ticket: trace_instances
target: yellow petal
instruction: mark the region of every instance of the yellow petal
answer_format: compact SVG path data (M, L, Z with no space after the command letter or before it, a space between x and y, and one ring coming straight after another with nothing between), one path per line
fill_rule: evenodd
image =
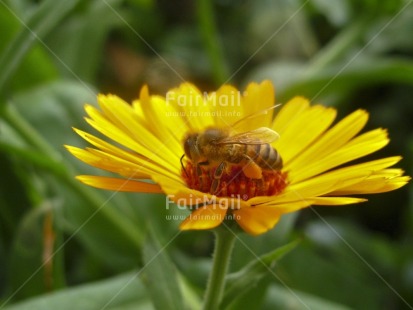
M275 198L276 200L282 202L295 201L300 199L304 200L309 197L313 197L325 195L335 190L344 186L349 186L359 182L368 176L370 172L360 171L358 174L354 173L349 173L340 178L338 177L339 173L334 171L312 178L302 182L288 186L284 193Z
M180 230L189 230L193 229L197 230L210 229L214 228L221 224L225 217L227 210L226 208L220 205L214 204L203 206L192 212L180 225Z
M198 191L196 191L186 188L181 187L178 192L169 192L170 188L166 187L166 191L167 189L169 194L168 199L175 202L178 206L182 207L187 206L195 206L207 204L211 204L218 203L212 195L203 193Z
M314 163L322 162L325 157L339 149L357 134L365 125L368 119L368 114L363 110L357 110L343 119L337 124L318 139L310 147L300 154L289 164L288 169L292 171L307 169L309 163Z
M119 129L127 136L136 143L139 143L143 148L150 149L154 146L157 146L156 151L158 152L152 152L157 156L162 157L163 160L168 161L173 165L177 163L171 160L180 156L172 152L167 146L167 141L173 140L173 136L162 137L158 138L147 129L138 118L131 106L125 102L114 96L100 96L99 98L99 103L107 118Z
M388 191L403 186L410 179L405 177L395 178L403 173L400 169L391 169L381 170L398 162L402 158L397 156L382 159L360 164L334 170L301 182L291 184L286 188L285 192L277 196L267 196L255 197L247 201L252 205L257 205L261 204L268 205L277 205L299 201L313 200L315 196L330 195L348 195ZM375 170L380 170L376 173Z
M66 146L67 150L73 155L82 161L94 167L98 168L118 174L128 178L143 179L150 179L151 171L146 169L141 166L125 161L115 157L111 158L105 157L90 151L92 149L82 149L70 146Z
M122 179L107 177L96 176L86 175L80 175L76 177L76 178L83 183L96 188L110 190L118 192L132 192L155 193L163 193L162 189L157 184L153 184L149 183L132 180Z
M182 139L186 132L188 132L189 128L182 117L175 105L169 103L162 96L149 96L148 88L144 86L141 90L140 99L133 102L134 110L139 106L139 111L142 111L145 127L150 130L152 134L161 139L166 146L174 153L182 153Z
M171 90L167 92L166 97L166 101L167 103L175 106L180 111L185 122L192 131L203 131L206 127L214 125L214 121L212 117L210 108L205 99L205 96L199 91L197 87L189 83L183 83L177 88Z
M95 146L104 152L112 155L122 159L131 163L134 163L152 170L153 171L157 171L157 169L161 168L160 172L166 170L162 167L161 167L151 160L137 153L129 151L119 148L96 137L92 135L82 131L74 128L75 132L81 136L85 140L91 144ZM159 166L159 168L155 168L154 166Z
M265 206L274 208L281 214L289 213L297 211L303 208L311 206L313 204L313 200L310 198L306 198L304 199L300 197L298 199L289 201L287 202L281 202L274 199L273 200L261 205L252 205L252 207Z
M368 177L371 173L371 171L353 171L334 171L297 183L288 185L284 192L277 196L257 196L247 201L252 205L276 205L297 202L301 201L306 202L307 200L311 201L311 197L326 195L342 187L350 186L359 182Z
M309 109L310 105L309 104L309 100L305 98L297 96L292 99L282 106L281 109L276 116L273 123L273 129L279 133L282 137L285 131L290 130L289 126L292 120L298 117Z
M233 211L235 219L242 229L248 233L252 235L258 235L263 233L274 227L279 220L281 213L275 208L268 206L257 206L255 207L243 208L239 210Z
M165 179L160 181L159 175L156 179L161 186L165 192L171 193L168 198L176 203L181 206L192 206L204 204L218 204L223 207L229 209L233 210L251 206L250 205L249 202L238 198L230 197L217 197L217 196L187 188L184 184L179 184L175 183L170 187L162 185L166 183ZM169 180L168 185L172 184Z
M242 105L244 110L243 117L247 117L255 114L260 111L273 107L275 103L275 92L273 84L269 80L265 80L259 84L255 83L249 83L244 93L244 97L242 99ZM249 119L248 122L243 122L242 125L243 131L248 131L256 129L260 127L269 127L272 119L273 111L269 113L265 114Z
M150 141L152 147L135 140L128 136L110 123L105 121L101 119L97 122L90 119L85 119L90 125L103 134L120 144L121 144L130 149L145 157L150 158L154 161L160 166L164 169L172 172L176 172L179 166L179 155L177 154L172 157L165 156L164 149L162 145L161 141L155 139L151 143ZM161 148L154 151L153 148L154 145L158 146Z
M116 156L135 163L137 157L141 162L143 160L152 162L151 160L135 152L131 153L131 152L113 145L105 141L79 129L73 128L76 133L83 138L83 139L99 149L105 152Z
M381 193L391 191L399 188L405 185L410 181L410 177L406 176L388 177L379 173L368 177L368 178L350 186L344 187L330 193L332 195L341 195L364 194ZM400 175L402 172L400 169Z
M206 97L208 105L209 105L215 125L224 128L229 127L237 121L243 116L242 100L240 91L234 87L230 85L223 85L215 92L208 93Z
M394 165L399 162L402 158L401 156L391 156L393 157L389 157L358 164L343 168L337 169L334 171L339 171L354 170L358 171L362 170L369 171L378 171L389 167Z
M134 111L138 117L144 120L144 113L141 106L140 102L143 98L145 100L150 97L149 93L149 89L147 84L144 84L141 88L139 95L139 99L137 99L133 100L131 105Z
M342 205L359 203L367 201L368 200L363 198L343 197L317 197L313 198L310 198L313 200L313 204L316 205L333 205L331 206L338 205Z
M88 148L87 151L101 158L102 161L110 162L117 165L124 165L127 170L145 173L152 175L161 174L171 179L180 180L179 176L170 172L155 164L151 164L149 161L145 162L144 161L140 164L134 164L128 161L126 161L110 154L92 148Z
M306 165L305 169L301 169L291 173L289 176L292 182L297 182L331 169L350 161L370 154L384 147L389 141L386 130L376 129L353 139L345 145L326 156L321 160L310 162Z
M327 130L334 120L336 116L336 109L328 108L318 105L316 105L300 111L300 113L293 115L290 119L288 125L288 130L282 131L280 139L272 144L282 156L285 169L289 171L289 163L294 157L298 156L312 144L321 134ZM274 124L273 128L277 131L276 125ZM296 105L293 101L292 104Z
M187 199L189 200L190 197L195 197L194 200L202 195L208 195L188 188L184 181L181 179L172 179L161 174L157 174L152 176L152 180L160 185L165 192L178 198Z

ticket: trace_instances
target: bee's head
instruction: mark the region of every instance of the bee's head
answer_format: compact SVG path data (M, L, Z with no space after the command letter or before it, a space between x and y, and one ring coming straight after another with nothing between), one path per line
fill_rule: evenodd
M197 133L191 133L187 135L184 140L184 148L185 156L191 160L197 159L199 156L199 150L197 146L197 141L199 134Z

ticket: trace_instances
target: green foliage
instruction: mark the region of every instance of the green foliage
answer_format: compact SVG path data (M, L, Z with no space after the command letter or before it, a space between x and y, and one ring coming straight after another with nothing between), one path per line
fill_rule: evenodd
M297 242L293 242L255 259L257 260L251 262L239 271L227 276L224 296L221 304L224 308L232 304L239 297L255 287L261 280L267 276L271 276L273 267L277 261L292 250L297 244Z
M137 309L150 310L154 309L147 296L144 287L137 277L136 278L136 271L127 274L119 275L110 279L95 283L92 283L60 291L21 302L14 305L5 307L6 310L24 310L29 309L33 310L42 309L60 309L64 310L75 309L89 310L96 309L126 310L131 309Z
M128 100L136 97L142 84L147 82L153 91L161 93L185 80L193 81L204 90L214 89L223 81L239 85L268 78L274 82L279 102L284 103L297 94L317 102L337 106L342 114L362 107L370 111L372 127L388 127L392 143L381 155L401 154L405 158L399 165L411 175L413 170L412 100L413 78L413 4L409 1L350 0L282 1L189 1L177 2L142 0L35 1L21 0L0 2L0 69L0 308L10 310L33 309L199 309L211 264L212 239L209 232L178 232L179 220L166 220L168 215L185 216L185 212L176 208L164 210L165 198L159 195L109 193L86 187L73 178L78 174L104 174L79 162L67 153L62 144L83 146L84 142L73 133L71 127L85 128L83 103L96 103L95 94L111 91ZM383 194L366 204L343 208L319 208L285 216L275 229L259 237L238 234L232 258L223 304L224 309L394 309L412 308L413 264L413 192L411 186L393 193ZM303 240L297 247L294 243L279 248L293 238Z
M143 254L144 266L142 270L141 278L149 293L152 298L154 305L156 309L183 309L182 295L179 288L176 271L174 266L165 251L166 245L162 247L158 242L152 232L147 239L143 247Z

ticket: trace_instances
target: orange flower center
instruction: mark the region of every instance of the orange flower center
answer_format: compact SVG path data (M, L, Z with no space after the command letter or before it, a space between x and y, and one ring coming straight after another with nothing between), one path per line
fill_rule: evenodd
M288 173L278 170L262 170L262 179L252 179L245 176L242 166L238 165L232 165L225 169L218 180L214 177L217 166L206 166L200 165L198 169L188 160L182 172L182 176L189 188L203 192L213 194L219 197L238 197L244 200L247 200L257 196L272 196L280 194L284 190L288 184L287 179ZM215 180L215 186L213 184Z

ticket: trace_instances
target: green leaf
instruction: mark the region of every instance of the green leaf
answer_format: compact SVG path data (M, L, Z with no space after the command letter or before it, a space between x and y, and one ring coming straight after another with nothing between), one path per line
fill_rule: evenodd
M10 297L14 299L20 299L44 293L64 286L63 255L63 251L56 251L61 244L62 240L61 234L55 229L54 225L56 213L56 202L48 201L39 208L32 209L22 220L15 238L12 250L10 254L10 267L8 271L8 275L11 285L10 290L12 294Z
M262 309L262 305L269 285L268 276L260 281L255 285L254 285L247 291L239 295L229 306L224 309L226 310L252 309Z
M125 195L101 191L87 187L74 179L76 173L72 166L81 167L83 174L91 173L95 174L100 172L77 160L64 149L63 144L81 146L85 143L72 131L71 126L84 127L82 123L83 107L84 102L94 102L93 91L83 85L73 82L63 81L48 84L17 95L12 103L18 112L13 119L7 118L11 129L19 128L16 132L25 137L27 141L18 141L17 146L12 135L2 135L2 148L11 155L18 156L20 160L28 161L37 168L42 168L41 173L45 170L54 174L58 181L47 179L52 183L46 185L56 194L61 197L64 202L65 221L61 229L70 235L75 234L76 238L82 242L86 249L100 259L106 267L119 271L125 271L140 264L137 258L143 238L142 227L143 219L138 216L138 208L133 208ZM42 173L40 180L44 181L45 177Z
M324 15L327 20L335 26L341 26L348 22L349 18L351 17L350 13L350 6L348 1L336 0L337 1L325 0L315 0L311 3L315 10Z
M37 85L57 77L57 71L53 63L50 58L50 54L46 52L42 46L34 46L21 60L21 63L15 71L14 78L9 80L7 91L11 93L17 89L21 89L28 86ZM15 11L26 12L24 13L30 12L28 8L21 9L23 8L16 9L15 6L12 8L0 5L0 29L8 29L2 33L2 40L0 40L0 56L4 55L6 49L10 49L9 45L15 36L15 35L22 27L21 23L13 13L22 16ZM10 6L17 4L13 2Z
M51 172L56 175L61 175L67 172L64 167L64 166L50 160L50 158L46 158L41 154L37 152L23 148L17 147L9 143L1 141L3 139L0 139L0 151L10 155L15 156L27 163L33 164L36 166Z
M90 310L102 309L109 310L130 310L134 309L147 310L152 310L154 309L146 295L145 289L141 282L137 276L138 272L136 271L106 280L59 291L34 298L2 308L5 310L43 310L48 309L71 310L75 309Z
M0 56L0 68L3 68L0 72L0 94L3 92L6 86L27 53L38 40L44 38L62 19L65 16L75 7L79 0L71 1L62 1L48 0L43 2L32 16L27 21L20 21L23 25L20 30Z
M251 58L257 61L265 59L290 59L308 57L314 54L318 47L318 43L309 20L305 14L305 3L298 1L281 0L277 1L258 0L250 3L249 12L245 18L248 20L246 32L238 44L248 51L245 56L248 61L243 60L239 65L244 66Z
M287 286L283 287L273 284L267 291L267 297L264 302L262 309L265 310L279 309L288 310L314 309L321 310L350 310L351 308L332 302L310 294L301 292L296 290L293 290Z
M85 103L96 103L96 92L94 88L88 84L67 80L60 80L52 82L24 91L15 94L11 103L18 111L36 130L47 142L52 147L59 153L58 157L67 159L74 163L78 163L78 161L74 161L72 156L64 149L63 144L71 144L84 145L83 141L73 132L72 127L85 128L86 124L83 119L85 112L83 107Z
M239 297L259 283L265 276L269 275L269 270L272 270L276 261L277 261L296 247L300 240L296 240L269 253L262 256L256 260L251 262L240 271L228 275L226 281L226 286L223 299L221 304L222 308L226 308Z
M319 71L306 75L305 69L303 64L295 63L289 64L276 62L263 65L251 74L248 80L255 80L270 79L276 87L278 101L284 103L295 96L299 95L304 96L314 101L320 101L320 97L325 104L327 96L346 96L356 89L381 83L389 82L407 84L413 85L413 61L407 60L406 59L359 56L354 58L354 61L348 61L344 64L342 63L327 66Z
M0 154L0 169L2 176L0 179L0 223L1 231L0 238L5 248L8 250L12 243L14 234L17 232L18 226L21 218L29 208L31 201L30 197L26 191L27 179L24 174L25 170L23 167L19 166L20 170L16 171L12 160L3 154ZM0 251L0 256L4 258L9 251ZM6 268L0 270L0 274L4 273ZM2 128L2 135L4 134L3 127Z
M104 60L104 53L101 51L104 50L107 37L110 30L125 23L113 12L118 10L122 1L118 0L108 0L106 1L92 1L84 2L83 10L77 14L73 14L69 20L58 27L46 40L48 45L58 59L56 63L60 71L62 76L69 78L75 77L84 81L93 82L96 80L97 74L102 73L99 67ZM70 38L70 44L68 44L68 38Z
M166 252L167 245L161 246L151 232L148 237L143 247L143 257L144 265L141 277L150 295L156 309L175 309L179 310L184 309L180 287L177 278L177 273L175 267Z
M293 231L294 224L296 221L298 213L284 214L275 228L262 235L258 238L247 234L240 234L239 237L240 246L235 246L231 261L231 272L242 269L252 260L256 259L257 256L260 256L270 252L279 247L288 243L291 238Z
M398 245L396 239L389 240L380 235L369 232L360 228L349 220L337 219L330 217L323 217L323 221L318 220L306 224L306 241L286 259L279 263L279 269L283 271L280 275L281 279L295 291L300 291L339 303L355 309L380 309L384 303L390 308L401 308L411 301L409 290L409 286L403 287L403 281L404 275L401 262L406 258L406 244Z

